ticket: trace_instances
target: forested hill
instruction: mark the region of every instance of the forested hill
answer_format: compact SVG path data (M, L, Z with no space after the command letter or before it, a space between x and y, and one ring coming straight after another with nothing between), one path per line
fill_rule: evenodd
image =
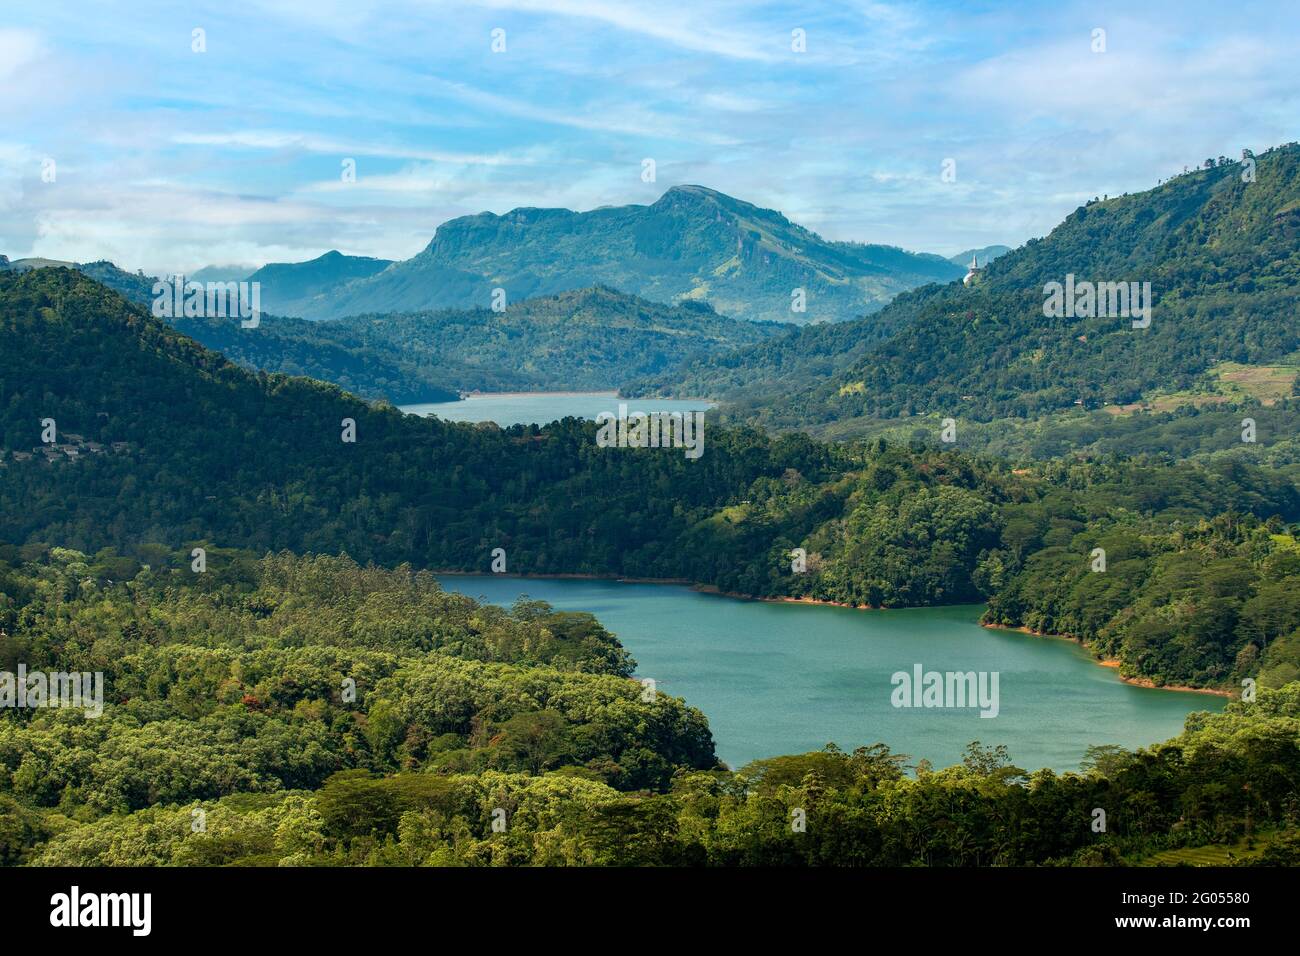
M6 538L20 542L37 538L95 550L109 543L210 541L256 548L345 550L362 560L414 560L425 567L485 568L492 547L506 547L512 569L678 576L682 567L675 541L693 522L745 493L754 480L793 468L815 478L827 474L828 450L802 439L772 441L746 430L709 432L704 456L691 462L682 449L598 449L594 423L571 420L546 430L453 424L403 415L391 407L373 406L329 384L244 370L75 271L63 268L0 274L0 432L5 453L0 470ZM56 422L59 448L41 446L44 419ZM343 418L355 420L356 442L343 441Z
M369 314L325 323L289 318L265 307L258 326L247 329L228 318L177 316L166 320L196 340L246 367L328 381L366 398L383 398L398 404L455 400L459 391L613 390L629 376L658 375L700 354L724 354L777 335L790 326L728 318L715 312L707 303L688 301L672 307L596 286L507 304L502 312L485 308L383 315ZM106 261L68 265L119 293L127 300L148 308L153 300L154 277L127 272Z
M1092 203L1076 211L1048 236L994 261L972 287L956 286L906 304L917 309L908 327L868 360L816 393L831 415L896 414L927 409L982 418L1035 415L1081 402L1086 406L1133 402L1155 388L1185 388L1218 361L1260 364L1280 359L1300 346L1300 146L1292 145L1259 156L1253 182L1242 182L1243 167L1236 162L1183 175L1149 192ZM1135 328L1128 317L1045 318L1045 284L1066 281L1067 274L1092 282L1150 282L1154 301L1150 328Z
M841 321L876 310L904 288L960 277L964 270L937 255L911 253L891 246L828 241L779 214L701 186L677 186L666 191L655 203L574 212L566 209L518 208L502 215L485 212L444 222L424 251L371 277L351 282L302 306L307 318L333 318L352 314L489 306L494 288L503 289L509 301L602 284L655 301L702 300L727 316L783 322ZM791 309L795 289L804 290L805 310Z
M315 332L307 321L283 318L263 311L257 329L244 329L234 318L178 317L168 320L196 340L247 367L293 375L304 375L334 383L366 398L386 398L396 403L454 401L458 396L455 358L443 357L438 362L421 361L394 349L374 348L328 331ZM93 262L64 264L120 294L126 300L149 310L154 299L156 277L125 271L105 259ZM492 387L498 380L483 375L483 385L465 387Z
M157 279L142 272L132 273L122 269L107 260L79 263L48 260L20 260L11 264L5 256L0 256L0 272L9 269L18 272L49 268L68 268L77 270L120 294L129 301L142 305L148 306L153 296L152 289Z
M1294 539L1284 524L1300 519L1300 493L1292 476L1233 459L1202 466L1138 460L1050 463L1024 469L955 452L884 444L824 445L797 434L774 438L752 429L707 426L702 456L690 460L680 448L598 448L595 422L570 419L543 428L458 424L407 416L313 380L250 372L213 353L80 273L60 268L0 275L0 344L7 361L0 373L0 539L16 544L43 543L93 554L103 548L187 550L193 547L346 552L361 561L483 571L501 547L511 572L570 573L682 579L730 592L894 607L969 602L1014 592L1021 596L1000 604L1002 621L1056 620L1056 593L1032 583L1048 564L1030 562L1040 551L1084 567L1099 536L1114 530L1154 537L1231 513L1230 520L1272 521L1267 547L1286 552ZM1273 630L1255 640L1220 599L1194 650L1166 669L1159 654L1126 662L1141 676L1220 683L1251 663L1238 655L1247 642L1262 656L1287 631ZM1243 556L1255 571L1216 585L1215 597L1244 608L1256 590L1293 573L1255 548ZM795 547L807 552L806 569L791 566ZM42 441L50 419L58 431L54 442ZM1179 607L1197 607L1194 594L1178 597ZM1174 544L1142 546L1152 556Z
M905 292L872 319L872 324L900 330L884 345L869 344L872 327L863 322L832 330L806 329L790 341L778 340L682 369L678 376L683 392L714 380L713 397L739 397L741 412L758 421L783 426L928 413L985 421L1004 417L1032 417L1079 405L1089 408L1134 402L1155 392L1191 388L1215 363L1275 363L1300 347L1300 146L1292 143L1257 156L1251 182L1242 163L1227 162L1179 176L1144 193L1093 201L1075 211L1046 238L1035 240L992 261L969 287L957 282ZM1149 282L1154 304L1149 328L1136 328L1127 317L1045 317L1045 284L1065 281L1068 273L1079 282ZM858 351L848 362L830 339ZM672 378L663 376L654 384L672 392Z
M604 288L590 288L508 304L503 311L477 309L361 316L322 322L265 316L257 329L245 329L227 319L172 319L174 326L242 364L265 370L306 375L335 383L367 397L384 397L398 403L439 400L439 393L463 391L555 390L613 390L628 373L653 374L674 366L694 355L728 351L775 335L786 327L719 316L705 302L662 305Z
M774 757L731 772L717 765L705 715L662 692L646 696L618 642L587 614L560 613L524 600L508 611L443 592L427 574L359 567L347 558L228 555L206 574L191 574L187 555L149 554L149 567L118 554L0 547L0 667L22 660L49 670L100 672L105 689L102 715L92 720L70 707L0 714L0 865L88 866L525 865L1096 865L1212 858L1282 865L1300 862L1293 779L1300 770L1300 683L1230 704L1219 714L1193 713L1178 738L1135 754L1107 745L1090 748L1082 773L1028 772L1013 765L1005 747L970 744L960 765L937 771L883 745ZM1115 807L1105 834L1081 825L1097 806ZM796 833L788 821L806 812L808 828Z

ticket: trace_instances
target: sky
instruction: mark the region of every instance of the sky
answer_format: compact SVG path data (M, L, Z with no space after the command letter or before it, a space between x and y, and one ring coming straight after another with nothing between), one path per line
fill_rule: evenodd
M1296 140L1300 117L1299 20L1290 4L1175 2L763 2L563 0L266 0L262 2L0 0L0 253L85 261L103 258L150 273L309 259L329 250L398 259L419 253L442 222L459 215L537 205L579 209L653 201L673 184L698 183L782 213L829 239L882 243L943 254L1042 235L1089 197L1142 190L1205 159Z

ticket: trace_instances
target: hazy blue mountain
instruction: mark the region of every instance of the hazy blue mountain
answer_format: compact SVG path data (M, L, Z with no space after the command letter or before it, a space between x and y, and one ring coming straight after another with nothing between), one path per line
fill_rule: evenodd
M254 270L245 266L206 266L187 275L188 280L204 283L209 282L218 282L241 281L247 279Z
M299 263L270 263L243 278L261 283L261 304L266 311L289 316L321 317L311 303L338 290L349 282L370 277L392 265L392 260L346 255L336 251L330 251L315 259Z
M963 270L937 255L913 253L889 246L827 241L778 213L700 186L676 186L652 204L601 208L582 213L563 209L519 208L502 215L485 212L444 222L424 251L375 275L340 285L294 304L309 318L331 318L353 314L492 305L493 288L505 289L506 302L600 284L658 302L706 301L722 314L748 319L798 323L845 320L877 310L900 292L922 284L960 279ZM793 290L804 289L807 311L792 311ZM289 311L279 296L269 310Z

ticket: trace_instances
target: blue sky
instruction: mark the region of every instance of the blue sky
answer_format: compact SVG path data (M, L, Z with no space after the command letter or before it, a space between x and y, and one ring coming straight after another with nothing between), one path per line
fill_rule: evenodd
M943 253L1043 234L1087 197L1145 189L1186 165L1300 138L1300 72L1294 61L1300 22L1284 3L789 3L539 0L368 3L363 0L269 0L258 3L4 1L0 56L0 253L82 260L105 258L150 272L304 259L332 249L402 259L424 248L439 223L457 215L527 205L575 208L650 202L674 183L700 183L782 212L829 238L889 243ZM342 182L343 160L356 161L356 182ZM646 158L656 162L656 182L641 181ZM505 52L492 52L494 29L505 30ZM195 28L205 32L206 53L192 51ZM806 51L792 50L793 30L805 31ZM942 178L944 160L955 160L956 181ZM1093 52L1096 29L1105 30L1105 52ZM53 159L54 182L41 176Z

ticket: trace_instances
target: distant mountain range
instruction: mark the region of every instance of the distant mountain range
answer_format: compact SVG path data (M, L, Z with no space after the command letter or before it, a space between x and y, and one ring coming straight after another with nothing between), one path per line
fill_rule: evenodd
M696 355L730 351L781 333L788 327L767 323L751 323L718 315L707 304L690 302L675 306L655 303L602 287L578 290L516 302L498 314L487 308L357 316L324 323L265 315L258 329L244 329L228 319L172 319L172 326L245 366L326 380L366 397L385 397L398 404L454 400L458 391L613 390L628 374L657 375Z
M368 315L318 322L273 314L263 288L263 312L257 329L246 329L228 317L169 317L170 325L246 367L332 382L364 398L384 398L399 404L455 400L462 391L564 390L611 390L629 376L657 376L695 357L732 351L781 334L792 326L719 316L706 302L687 301L674 305L652 302L602 286L510 303L501 313L485 308ZM137 305L151 307L155 277L124 271L110 262L77 263L30 259L0 262L0 271L25 272L37 268L70 268L89 276ZM377 262L332 254L316 260L322 272L332 268L365 268L357 262ZM252 274L277 274L279 266L269 266Z
M701 186L673 186L655 204L605 207L586 212L521 207L500 216L489 212L456 218L440 226L426 249L409 260L394 263L333 253L305 263L269 265L248 277L263 283L263 300L267 309L318 320L357 314L491 306L494 289L503 289L506 303L600 284L657 302L703 301L722 314L747 319L797 323L847 320L879 309L899 292L923 284L961 278L965 269L937 255L912 253L890 246L827 241L779 214ZM794 308L801 289L803 312Z
M1201 388L1210 370L1228 362L1252 370L1295 364L1300 337L1300 144L1262 152L1253 179L1243 181L1240 165L1226 161L1176 177L1149 191L1087 203L1050 233L1007 253L997 246L968 251L949 261L888 248L826 242L779 215L700 187L674 187L652 205L598 209L588 213L532 209L465 217L444 224L424 253L401 263L329 253L308 263L268 265L249 276L263 283L263 306L353 317L320 325L267 318L257 339L205 320L178 320L176 325L249 366L321 377L366 395L409 401L463 389L620 387L628 394L672 394L723 399L729 414L773 427L853 430L852 425L942 415L977 422L1023 419L1074 409L1128 408L1158 396ZM728 303L746 317L815 318L827 300L862 309L869 289L896 281L901 267L955 277L974 254L981 266L972 283L934 282L900 293L879 312L853 320L793 327L743 324L727 314ZM1134 317L1109 314L1101 303L1056 315L1046 308L1048 289L1072 282L1149 284L1153 317L1148 327L1134 327ZM148 303L152 279L99 262L75 267L134 301ZM478 308L411 309L416 301L483 295ZM805 290L809 312L788 312L791 288ZM55 264L46 259L0 263L9 272ZM491 288L505 288L505 312L489 310ZM543 292L579 280L598 284L610 285Z
M354 315L490 307L582 288L602 286L658 303L702 302L730 318L797 324L845 321L876 312L901 292L922 285L962 278L968 262L881 245L828 241L782 215L699 185L670 187L656 202L575 212L565 209L519 208L502 215L485 212L453 219L438 227L429 245L413 258L398 262L331 251L306 262L268 264L251 272L237 266L207 266L186 277L198 282L251 280L259 283L262 307L267 313L318 320ZM84 264L25 258L7 268L62 265L87 271ZM982 262L1006 247L979 249ZM93 275L113 287L115 276ZM118 289L139 301L129 287Z
M393 264L392 260L345 255L337 251L331 251L315 259L299 263L274 263L266 265L244 277L247 281L260 283L263 309L281 315L314 317L315 304L323 298L340 295L349 283L371 277ZM373 309L369 311L391 311L386 309Z

